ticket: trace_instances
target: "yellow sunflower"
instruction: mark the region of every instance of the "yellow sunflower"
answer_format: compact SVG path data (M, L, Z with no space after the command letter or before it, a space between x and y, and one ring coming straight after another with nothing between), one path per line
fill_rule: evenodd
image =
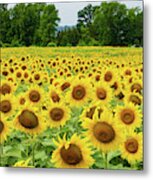
M59 103L61 99L61 93L57 87L51 85L49 88L49 94L48 92L49 98L48 97L49 103L50 101L54 103Z
M7 117L2 114L0 114L0 144L4 142L7 138L7 137L10 133L11 132L12 122L11 121L7 121Z
M112 94L112 90L108 84L104 82L99 82L94 84L94 90L93 88L94 94L93 98L92 96L93 101L97 102L97 101L101 103L101 105L105 105L109 103L111 100L113 95Z
M131 102L135 105L138 105L139 106L143 104L143 98L141 94L140 96L140 94L135 92L131 93L127 92L124 92L125 98L124 96L124 101Z
M16 89L16 87L11 81L5 80L1 80L0 89L0 94L4 95L9 94L13 94Z
M86 137L88 137L90 141L94 144L94 146L100 149L105 153L116 150L118 147L118 143L119 145L122 141L123 137L122 131L119 125L115 122L111 113L107 111L103 111L105 112L101 113L100 117L96 116L93 117L95 118L91 120L86 118L87 119L84 119L82 124L84 128L88 129L87 130L86 133Z
M26 104L17 114L14 120L13 121L14 128L29 134L34 135L39 134L46 128L46 124L44 118L41 114L41 113L38 108L37 108L30 104Z
M16 104L15 99L11 94L7 94L5 95L1 95L0 104L0 112L8 117L12 115L13 115L14 112L16 108Z
M53 127L63 126L66 122L66 121L70 119L70 110L64 103L60 102L61 103L52 103L47 105L47 111L43 111L45 112L43 114L46 119L46 122L48 126L52 128Z
M70 105L75 106L79 106L85 104L92 98L93 94L92 90L92 86L89 80L90 79L81 79L75 78L77 79L74 79L70 88L70 89L66 95L66 100Z
M43 98L44 92L42 88L39 87L41 86L35 85L31 85L29 88L29 89L26 94L25 97L29 102L29 103L34 104L40 103L39 104L39 105L43 103L41 102L45 99Z
M117 79L117 74L115 69L108 67L104 70L103 70L102 74L103 72L103 81L104 81L111 85L115 82L113 81Z
M91 167L94 162L94 159L91 157L92 153L90 146L86 139L82 139L78 136L75 133L71 138L70 140L66 140L65 135L63 139L59 138L58 137L58 142L54 140L56 147L57 145L57 149L54 151L53 152L51 160L55 165L55 167L60 168L87 168Z
M125 140L124 139L124 143L120 144L121 157L125 159L127 159L127 161L131 164L136 164L134 163L139 162L143 160L142 157L143 159L143 145L142 143L143 137L141 132L137 134L133 132L130 132L127 136Z
M122 126L124 131L127 132L125 131L133 130L137 127L140 127L142 124L142 113L139 108L132 103L125 103L124 106L117 106L115 109L115 122L117 122Z
M28 160L21 160L16 162L13 166L14 167L18 167L27 168L31 168L35 167L28 164L30 164L31 158L26 159Z

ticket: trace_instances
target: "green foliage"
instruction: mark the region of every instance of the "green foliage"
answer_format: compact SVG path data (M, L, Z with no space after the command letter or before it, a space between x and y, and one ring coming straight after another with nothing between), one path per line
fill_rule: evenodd
M37 46L47 46L51 47L58 46L99 46L103 45L116 46L134 46L136 47L143 46L143 12L138 8L134 8L128 9L125 5L118 2L102 2L100 6L93 6L90 4L85 7L78 12L78 20L76 26L70 27L58 28L58 23L60 19L58 15L58 11L53 4L40 3L16 4L12 9L8 9L6 4L0 4L0 22L1 26L0 31L0 47L7 47L11 46L15 47L36 45Z

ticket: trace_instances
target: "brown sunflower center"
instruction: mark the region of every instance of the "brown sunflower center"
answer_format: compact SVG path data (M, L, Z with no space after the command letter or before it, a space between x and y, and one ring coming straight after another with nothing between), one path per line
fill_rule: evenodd
M36 128L39 124L38 119L34 112L27 110L26 110L22 111L22 112L19 116L19 121L22 126L28 129L32 129Z
M68 88L70 87L70 83L69 82L65 82L65 83L61 85L61 90L63 91Z
M142 88L140 84L136 83L134 83L131 87L131 89L132 93L135 89L135 91L140 93Z
M96 109L96 106L94 106L90 108L89 111L86 112L86 117L90 118L91 120L93 117L94 113Z
M60 121L64 116L64 111L60 108L53 108L50 112L50 116L53 121Z
M129 109L124 109L121 113L121 119L125 124L129 124L133 123L134 119L135 121L135 116L133 111Z
M138 150L138 143L136 139L132 138L128 139L125 143L125 147L128 152L132 153L136 153Z
M0 102L0 111L3 111L1 112L6 113L10 111L12 107L10 101L8 100L4 100Z
M40 99L40 93L38 91L34 90L33 90L29 93L29 97L32 102L38 102Z
M109 81L107 82L111 81L113 76L111 72L109 71L105 73L104 77L105 81Z
M76 145L74 144L70 144L68 149L65 149L65 147L62 147L60 151L60 154L65 163L69 164L70 165L76 165L80 163L83 158L82 155L80 148Z
M86 91L84 87L80 85L76 86L73 88L72 94L72 97L76 100L81 100L85 97L86 93Z
M115 132L112 126L109 124L105 122L100 122L96 123L93 129L94 136L95 136L97 140L103 143L109 143L114 140L115 136Z
M1 91L3 95L8 94L11 92L11 87L7 84L3 84L1 88Z
M0 119L0 134L1 134L4 128L4 125L2 121Z
M98 88L96 92L98 99L102 100L106 99L107 95L106 91L102 88Z
M59 96L56 92L52 92L51 94L51 98L53 102L59 102L60 101L60 97Z
M26 101L25 98L21 98L20 101L19 101L21 105L25 104Z
M129 99L130 101L136 105L141 105L141 100L138 96L134 95L131 95Z

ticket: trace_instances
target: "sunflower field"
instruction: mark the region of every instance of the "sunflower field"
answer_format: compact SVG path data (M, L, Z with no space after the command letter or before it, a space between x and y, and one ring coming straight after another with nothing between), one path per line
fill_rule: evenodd
M112 169L143 170L143 67L142 48L100 47L57 47L51 48L29 47L27 48L2 48L0 60L1 69L0 74L0 145L0 166L5 167L56 168L79 168L102 169Z

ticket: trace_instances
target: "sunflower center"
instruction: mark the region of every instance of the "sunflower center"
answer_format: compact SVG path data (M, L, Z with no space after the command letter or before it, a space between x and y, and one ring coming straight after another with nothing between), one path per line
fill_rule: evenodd
M20 103L21 105L25 104L26 100L23 98L20 99Z
M129 153L136 153L138 150L138 143L136 139L132 138L128 139L125 143L125 147L126 149Z
M2 93L3 95L8 94L11 92L11 87L7 84L3 84L1 88Z
M0 119L0 134L1 134L4 128L4 125L2 121Z
M72 94L72 97L77 100L81 100L85 97L86 93L86 91L84 87L80 85L76 86L73 88Z
M102 88L98 88L96 93L98 98L98 99L102 100L106 99L107 93L106 95L106 91Z
M6 113L10 111L12 107L11 108L11 104L10 101L6 100L2 100L4 101L0 102L0 111L3 111L1 112Z
M129 100L135 104L136 105L140 105L141 104L141 100L138 96L134 95L131 95L129 99Z
M37 116L33 112L28 110L26 110L22 111L22 112L19 116L19 121L22 126L28 129L32 129L36 128L39 124Z
M142 87L141 89L141 85L137 83L136 83L132 85L131 88L132 93L135 89L137 93L138 91L140 94Z
M70 165L76 165L80 163L83 158L82 155L80 148L78 146L74 144L70 144L68 149L65 149L65 147L62 147L60 153L61 156L65 163L69 164Z
M52 101L55 102L59 102L60 100L60 99L59 95L55 92L54 91L51 95Z
M91 120L93 117L94 113L96 109L96 106L94 106L90 108L89 111L86 112L86 117L90 118Z
M112 73L109 71L105 73L104 77L105 81L109 81L107 82L111 81L112 77Z
M60 108L53 108L50 112L50 116L53 121L59 121L63 118L64 114L64 111Z
M40 99L40 93L37 91L33 90L29 93L29 97L32 102L38 102Z
M124 109L121 113L121 119L125 124L129 124L133 123L133 122L135 118L134 112L132 110L128 109Z
M63 91L66 89L70 87L70 83L68 82L64 82L66 83L62 84L61 89Z
M109 124L105 122L99 122L94 126L93 131L94 135L98 141L102 142L103 143L109 143L114 140L115 136L115 132L112 126Z

